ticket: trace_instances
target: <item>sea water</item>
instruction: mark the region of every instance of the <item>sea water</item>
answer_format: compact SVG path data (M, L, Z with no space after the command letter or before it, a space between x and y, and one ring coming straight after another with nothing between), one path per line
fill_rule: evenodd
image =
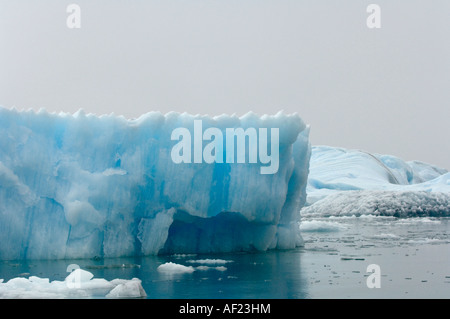
M369 216L347 217L307 218L302 220L301 227L304 245L296 249L249 253L209 254L185 254L157 256L144 256L125 258L10 261L0 261L0 276L5 282L11 278L35 276L52 280L63 280L68 275L67 266L75 264L92 273L94 277L110 280L117 278L126 279L139 278L149 299L183 299L260 298L289 299L320 298L450 298L450 218L404 218ZM171 264L184 266L192 270L186 272L173 270L163 271L161 266ZM379 287L370 287L370 276L379 275ZM370 271L369 265L379 265L379 273L375 274Z

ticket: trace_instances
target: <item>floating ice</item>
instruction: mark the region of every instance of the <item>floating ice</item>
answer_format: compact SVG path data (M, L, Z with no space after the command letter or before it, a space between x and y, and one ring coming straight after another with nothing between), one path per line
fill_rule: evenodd
M233 262L232 260L214 259L201 259L197 260L189 260L186 262L190 263L194 263L210 265L224 264Z
M167 262L157 267L157 270L162 273L164 273L170 276L178 274L191 273L197 270L201 271L205 271L213 269L215 270L222 271L222 272L227 270L227 268L223 266L215 266L217 267L207 266L209 265L223 264L227 262L231 262L232 261L219 262L212 260L212 262L200 262L201 265L195 267L191 266L187 266L171 262ZM197 263L197 261L189 260L188 263Z
M195 271L194 267L190 266L186 266L179 264L171 262L169 262L162 264L156 268L158 271L170 274L172 274L191 273Z
M401 237L395 234L387 233L380 233L382 234L377 234L370 236L371 238L380 239L398 239Z
M450 174L447 170L428 164L416 161L406 162L394 156L372 154L361 151L321 146L312 148L310 167L307 190L307 204L301 211L302 217L323 216L348 216L373 215L403 217L420 216L430 216L435 217L450 216Z
M116 285L106 296L106 298L139 298L146 297L146 293L141 284L140 280L136 278L131 279L133 280L114 279L114 280L110 282Z
M300 229L303 232L337 232L348 228L344 225L338 222L329 221L311 220L304 220L301 222Z
M66 278L65 281L69 283L73 284L76 282L82 282L84 283L90 281L94 276L91 272L83 270L84 269L76 269L70 273Z
M205 271L213 269L220 271L222 271L222 272L227 270L227 268L223 266L219 266L215 267L206 266L202 265L203 266L198 266L195 268L196 270Z
M147 296L141 284L141 280L134 278L130 280L116 279L110 281L100 278L93 278L93 274L87 271L81 269L77 269L68 275L64 281L51 281L47 278L40 278L32 275L28 279L20 277L14 278L4 283L2 278L0 281L0 298L13 299L19 298L24 299L49 298L53 299L68 298L142 298Z
M107 257L159 254L225 252L293 248L301 243L298 212L306 201L306 186L310 154L309 129L298 115L280 114L260 117L251 113L241 117L225 115L214 117L173 113L164 114L152 112L132 120L111 115L97 116L78 111L75 115L28 111L24 112L0 108L0 243L0 259L43 259ZM203 131L212 126L223 133L228 128L268 128L279 128L279 154L278 169L275 174L261 174L261 165L252 163L247 160L242 163L174 163L171 157L172 147L178 142L171 140L171 132L177 128L193 129L194 120L202 120ZM271 145L262 145L269 150Z

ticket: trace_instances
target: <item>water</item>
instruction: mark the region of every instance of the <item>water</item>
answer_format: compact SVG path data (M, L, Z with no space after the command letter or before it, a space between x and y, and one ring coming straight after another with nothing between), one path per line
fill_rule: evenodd
M150 299L245 298L303 299L308 298L450 298L450 218L416 218L400 219L389 217L360 216L354 217L303 219L301 227L305 245L298 249L286 251L271 251L263 253L236 253L230 254L155 256L127 258L33 261L0 261L0 278L7 280L16 277L38 276L52 280L63 280L68 274L66 270L69 264L75 264L93 273L95 278L111 280L115 278L129 279L136 277L142 280L143 287ZM196 267L194 273L170 274L159 272L156 267L167 262ZM369 264L377 264L380 268L380 288L368 288L367 279L372 273L366 271ZM194 262L202 259L218 259L230 261L222 265L207 265L208 269L196 268L206 265Z
M327 218L311 220L304 220L302 228L308 228L303 232L306 243L305 247L308 257L304 268L308 271L310 297L323 298L450 298L450 218L417 218L399 219L392 217L361 216L360 217ZM367 285L368 276L373 274L366 269L371 263L380 266L381 278L381 287L369 289Z

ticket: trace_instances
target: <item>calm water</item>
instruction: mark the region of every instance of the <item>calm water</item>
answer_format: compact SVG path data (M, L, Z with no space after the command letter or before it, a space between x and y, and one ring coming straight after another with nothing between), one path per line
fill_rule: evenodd
M62 281L68 274L66 270L69 264L78 264L81 268L92 272L96 278L111 280L115 278L129 279L136 277L140 279L149 298L155 299L188 298L278 298L286 299L297 298L450 298L450 219L413 218L403 219L384 217L309 218L302 221L302 232L305 243L304 247L287 251L274 251L263 253L248 253L208 255L160 256L95 260L86 259L72 260L16 262L8 261L0 262L0 278L7 280L14 277L38 276ZM167 274L156 271L159 265L169 262L196 267L202 264L189 262L200 259L219 259L231 261L223 265L210 265L208 269L197 268L193 273L177 274ZM366 282L369 274L366 267L371 264L377 264L380 268L380 288L368 288ZM218 270L216 266L224 266Z

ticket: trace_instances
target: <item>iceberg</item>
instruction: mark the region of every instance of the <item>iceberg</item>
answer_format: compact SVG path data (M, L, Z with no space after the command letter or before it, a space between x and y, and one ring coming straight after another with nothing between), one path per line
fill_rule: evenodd
M450 173L445 169L429 164L417 161L406 161L391 155L372 154L361 150L355 150L326 146L314 146L311 151L310 168L307 189L307 202L301 210L302 217L312 217L376 215L401 217L424 216L437 217L450 216Z
M214 116L151 112L134 119L127 119L121 116L86 114L81 110L74 114L10 110L0 107L0 260L85 258L187 253L207 253L294 248L302 243L299 227L299 211L306 201L306 189L310 155L309 128L297 114L283 114L258 116L252 112L240 117L233 115ZM192 132L194 161L183 161L189 153L171 133L180 128ZM219 135L225 138L231 129L242 134L236 137L236 143L218 140ZM204 134L199 136L195 130L200 122ZM259 133L266 133L266 140L261 139ZM173 153L179 155L174 162Z

